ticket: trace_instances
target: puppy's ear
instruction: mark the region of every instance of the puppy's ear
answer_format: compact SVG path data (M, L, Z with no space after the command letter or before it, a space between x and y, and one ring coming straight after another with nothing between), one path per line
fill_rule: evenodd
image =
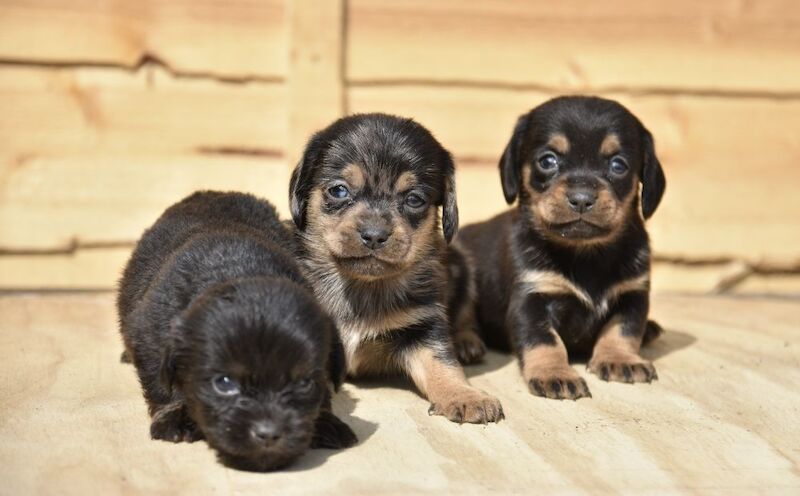
M451 241L457 232L459 223L455 178L455 168L451 154L445 150L442 150L444 168L446 176L445 179L445 188L443 204L442 226L445 239L448 244Z
M335 325L331 322L331 347L328 364L328 369L329 379L332 383L335 391L338 391L345 379L347 370L345 352L339 333Z
M528 129L529 116L526 114L519 117L515 126L512 136L505 149L499 163L500 174L503 191L506 200L509 205L514 203L519 193L521 169L522 165L521 146Z
M317 133L311 139L306 146L303 156L291 175L289 195L290 197L290 210L294 223L300 231L305 230L307 203L313 187L313 183L314 171L319 164L328 145L328 139L321 133Z
M661 165L655 153L654 142L653 138L650 132L643 128L643 166L641 174L642 192L642 212L645 219L652 216L659 204L665 190L666 184L665 176Z
M177 383L178 356L183 328L183 319L179 316L173 319L170 326L169 337L169 341L163 350L162 360L160 365L159 376L162 386L171 394Z

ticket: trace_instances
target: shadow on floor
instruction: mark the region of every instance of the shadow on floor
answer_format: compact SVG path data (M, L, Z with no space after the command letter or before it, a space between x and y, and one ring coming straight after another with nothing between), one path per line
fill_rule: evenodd
M641 353L642 357L655 362L661 358L675 352L693 345L697 341L696 337L681 331L670 329L665 329L663 334L654 341L641 349Z
M358 444L348 449L358 449L359 445L363 443L376 432L379 424L356 417L352 414L358 401L350 395L348 391L342 390L334 395L333 402L333 410L336 415L351 428L358 438ZM313 449L307 452L294 464L285 471L290 472L296 472L308 470L321 466L331 457L336 455L342 450Z

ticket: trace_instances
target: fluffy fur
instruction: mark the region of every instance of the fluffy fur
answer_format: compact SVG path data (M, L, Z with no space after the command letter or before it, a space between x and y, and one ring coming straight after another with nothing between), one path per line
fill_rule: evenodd
M653 365L638 354L642 342L657 336L661 328L647 320L649 301L650 250L644 222L657 208L665 187L664 173L656 156L652 136L635 116L617 102L591 97L564 97L551 100L520 117L499 164L503 191L509 204L518 201L518 207L487 221L463 228L458 240L468 260L481 261L471 266L476 294L471 308L483 339L491 346L513 348L520 360L523 376L533 394L569 400L591 395L585 382L568 364L568 355L590 356L588 370L606 380L629 382L649 382L657 377ZM466 335L472 343L479 338L465 323ZM475 346L459 337L455 347Z
M351 430L330 412L331 385L339 387L345 371L343 351L333 323L316 302L293 257L293 237L279 222L273 206L250 195L233 193L198 192L169 208L141 238L120 281L117 304L126 353L135 365L152 420L150 431L153 438L175 442L205 439L226 465L245 470L263 471L284 467L310 447L343 448L357 442Z
M350 376L405 372L432 404L429 412L457 422L490 422L502 419L502 409L497 399L469 385L455 356L450 339L447 312L447 275L444 263L446 245L458 229L453 163L449 154L425 128L411 120L382 114L367 114L343 118L313 136L293 174L290 189L291 209L301 247L302 265L319 301L334 318L342 335ZM439 208L443 211L440 230Z

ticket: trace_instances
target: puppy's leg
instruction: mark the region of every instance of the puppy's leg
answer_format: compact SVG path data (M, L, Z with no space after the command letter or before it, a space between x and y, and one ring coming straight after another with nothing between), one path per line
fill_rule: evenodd
M509 308L507 323L514 339L515 348L520 360L522 373L530 392L535 395L555 399L567 399L576 400L583 397L592 397L587 384L569 364L567 350L558 333L551 327L546 306L547 302L546 296L535 294L519 295Z
M311 448L316 449L341 449L353 446L359 441L351 428L332 413L330 394L321 408L320 413L315 422L313 437L311 443Z
M480 362L486 352L486 346L475 330L477 322L474 309L476 290L474 276L474 266L462 247L457 242L448 246L447 253L448 285L448 316L451 326L451 334L456 355L461 363L466 365Z
M454 422L481 423L496 422L504 418L502 407L498 399L468 384L462 368L449 351L440 350L421 344L404 351L401 363L415 384L431 403L428 414L441 415Z
M187 408L183 400L177 399L167 404L151 404L150 408L151 412L151 419L150 434L153 439L158 439L176 443L181 442L194 442L204 437L188 414Z
M475 330L476 322L472 302L467 302L459 309L458 314L452 324L453 329L452 333L455 352L459 362L465 365L477 363L481 361L486 352L486 347L483 341Z
M649 295L645 292L638 292L625 295L619 300L616 311L603 328L593 350L593 354L587 368L591 372L597 375L603 380L629 383L644 382L650 382L658 378L653 364L640 356L639 351L647 326L647 316L649 305Z

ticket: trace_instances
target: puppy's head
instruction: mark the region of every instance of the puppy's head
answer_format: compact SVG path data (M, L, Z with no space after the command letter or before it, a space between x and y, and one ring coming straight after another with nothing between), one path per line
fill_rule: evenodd
M306 239L307 246L318 254L334 261L341 273L356 279L373 280L400 274L416 261L434 242L439 233L439 217L438 208L442 206L442 225L445 239L449 242L457 230L458 214L456 203L453 162L451 156L426 129L412 120L381 114L364 114L343 118L312 137L299 164L292 175L290 190L290 201L293 220Z
M172 342L162 365L162 380L168 387L177 389L184 397L190 414L210 446L217 450L222 463L240 469L262 471L283 467L305 451L312 438L315 420L328 391L326 368L329 358L333 325L307 292L293 283L276 280L266 284L263 278L216 286L204 293L172 324Z
M536 229L550 240L570 245L588 245L607 242L615 237L639 210L639 186L641 182L641 211L644 218L649 218L657 208L665 188L665 178L660 164L655 154L652 136L634 115L617 102L594 97L561 97L549 101L520 117L500 162L501 179L505 197L509 205L519 198L520 206L529 216Z

